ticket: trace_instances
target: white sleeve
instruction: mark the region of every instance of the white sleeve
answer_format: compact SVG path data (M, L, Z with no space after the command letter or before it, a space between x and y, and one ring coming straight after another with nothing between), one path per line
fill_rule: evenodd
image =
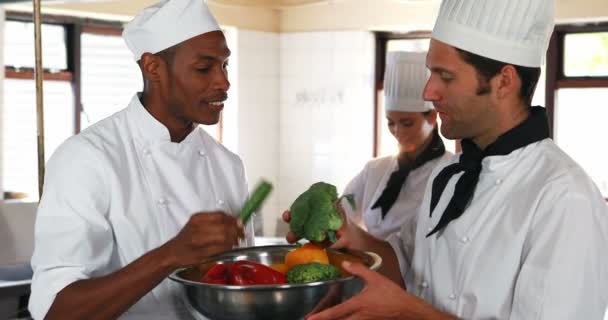
M343 195L352 194L354 198L356 206L356 211L348 204L343 204L344 210L350 221L353 222L367 230L364 223L362 214L363 210L363 199L365 186L367 179L368 165L366 165L363 170L356 175L347 185L344 190Z
M47 164L43 194L38 208L35 226L35 248L31 262L34 272L31 287L31 295L29 303L29 311L35 319L44 319L58 292L75 281L100 276L100 270L106 271L114 249L113 232L106 216L109 200L109 193L104 181L103 155L76 137L68 140L56 151Z
M521 270L515 284L511 320L536 319L602 319L608 302L608 255L606 250L608 242L608 210L601 196L593 187L574 190L576 182L572 182L562 191L545 190L546 193L553 193L538 204L537 211L522 255Z

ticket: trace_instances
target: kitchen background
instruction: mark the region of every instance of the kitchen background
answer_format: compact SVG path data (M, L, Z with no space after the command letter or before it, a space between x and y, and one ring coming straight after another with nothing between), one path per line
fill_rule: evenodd
M258 219L263 223L263 236L283 237L287 226L279 220L281 212L312 183L321 180L335 184L340 191L371 157L393 153L395 146L386 129L382 112L381 67L385 53L392 50L423 50L428 44L428 35L439 6L437 0L345 0L323 1L289 0L209 0L209 5L224 28L232 53L229 70L232 86L220 125L207 128L209 132L244 160L251 188L262 176L272 182L276 187ZM133 94L142 88L139 72L120 36L120 26L140 9L156 2L139 0L98 1L43 1L43 42L45 77L46 159L64 139L95 122L125 107ZM27 282L9 286L2 276L28 264L33 248L33 228L38 197L37 188L35 92L32 69L34 60L33 28L30 2L0 1L0 39L0 63L6 71L0 74L0 193L4 197L0 202L0 319L18 317L19 298L27 291ZM556 0L557 27L535 103L548 106L553 116L553 132L556 142L584 166L607 198L608 191L608 149L603 148L607 134L604 121L608 116L608 9L607 0ZM449 142L449 148L455 151L455 143Z

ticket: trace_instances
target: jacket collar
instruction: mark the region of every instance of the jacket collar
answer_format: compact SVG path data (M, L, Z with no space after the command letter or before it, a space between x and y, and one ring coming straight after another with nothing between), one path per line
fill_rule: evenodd
M151 115L141 102L141 93L137 93L133 97L129 105L129 115L134 121L137 133L135 135L137 144L148 146L171 142L170 133L166 126ZM203 139L201 136L203 130L197 126L182 142L175 145L194 144L202 148L204 146Z

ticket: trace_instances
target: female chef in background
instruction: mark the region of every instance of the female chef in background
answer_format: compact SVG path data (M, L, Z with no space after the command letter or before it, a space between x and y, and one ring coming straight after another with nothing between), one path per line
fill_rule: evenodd
M423 100L422 93L429 74L425 65L426 52L390 52L387 57L387 62L384 83L386 117L388 121L388 128L399 144L398 154L374 159L368 162L360 173L347 185L344 194L353 194L356 202L356 211L352 210L348 205L344 207L350 219L378 238L385 239L391 234L400 230L406 220L414 217L422 200L427 181L433 169L444 159L452 155L445 148L437 128L437 113L433 108L432 104Z

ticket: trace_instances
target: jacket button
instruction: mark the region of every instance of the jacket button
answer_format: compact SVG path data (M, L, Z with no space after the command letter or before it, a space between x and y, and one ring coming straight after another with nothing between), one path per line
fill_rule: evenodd
M221 206L222 205L224 204L224 201L220 199L218 199L217 202L217 204Z
M451 300L455 300L456 299L456 295L454 294L450 294L448 298Z
M464 236L461 238L461 242L464 243L470 242L469 241L470 239L466 236Z
M423 281L421 284L421 287L424 288L428 288L428 286L429 286L427 281Z
M167 204L167 200L164 198L159 198L157 202L159 204L157 205L163 206Z
M203 150L199 150L198 153L200 157L201 157L205 156L205 152Z
M143 153L145 156L149 156L151 152L150 151L149 149L145 149L144 148Z

